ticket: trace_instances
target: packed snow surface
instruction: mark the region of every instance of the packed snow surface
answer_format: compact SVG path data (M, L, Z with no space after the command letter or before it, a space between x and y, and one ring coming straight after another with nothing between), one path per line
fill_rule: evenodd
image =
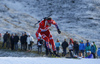
M0 64L100 64L100 59L74 59L60 58L53 58L39 57L0 57Z

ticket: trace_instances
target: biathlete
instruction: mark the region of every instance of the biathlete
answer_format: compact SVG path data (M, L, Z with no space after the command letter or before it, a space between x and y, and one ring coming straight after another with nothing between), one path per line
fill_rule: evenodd
M39 23L39 27L36 33L36 36L39 42L40 39L39 34L40 33L42 38L46 41L46 45L48 49L50 54L54 54L54 55L58 56L56 53L56 47L52 36L49 30L49 28L51 25L52 24L56 26L54 27L56 27L59 34L61 33L61 32L57 24L54 20L51 19L53 18L48 17L50 18L46 18ZM50 43L52 45L53 53L51 52L51 48Z

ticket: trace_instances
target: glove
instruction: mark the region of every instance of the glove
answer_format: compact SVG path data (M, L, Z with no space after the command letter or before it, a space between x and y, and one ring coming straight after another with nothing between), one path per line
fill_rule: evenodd
M38 37L38 41L40 41L40 37Z
M59 34L61 33L60 29L57 30Z

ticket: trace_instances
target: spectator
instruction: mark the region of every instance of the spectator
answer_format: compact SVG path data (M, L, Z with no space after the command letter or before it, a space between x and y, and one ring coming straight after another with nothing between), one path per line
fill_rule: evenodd
M32 50L32 44L34 43L34 39L33 38L30 34L31 33L26 34L28 35L27 40L27 50L30 51Z
M56 49L57 54L59 54L59 52L60 42L57 38L57 42L55 43Z
M78 56L77 58L82 59L80 58L84 58L81 51L79 51Z
M23 32L22 35L20 38L21 46L21 50L24 50L25 48L25 38Z
M73 43L74 45L74 42L72 38L70 39L70 43Z
M11 43L10 38L10 34L8 32L7 43L7 48L9 49L11 46L11 44L10 41Z
M88 43L89 47L90 45L89 40L88 39L85 45L86 47Z
M84 51L85 47L82 39L80 42L79 49L79 51L81 51L84 58Z
M19 36L16 34L15 33L14 40L14 44L15 50L18 50L18 48Z
M93 58L93 54L92 56L91 51L87 51L87 57L84 58Z
M88 50L89 52L91 48L88 43L85 48L85 51L87 52ZM87 53L86 52L86 57L87 57Z
M66 54L66 48L68 47L68 43L65 38L64 41L62 44L63 53L62 56L65 56Z
M94 41L93 44L97 52L97 47Z
M41 54L42 52L42 48L43 40L40 36L40 40L37 42L38 48L38 54Z
M97 56L97 47L94 41L93 43L96 50L95 57Z
M24 44L25 46L25 50L27 50L27 37L28 37L25 31L24 37L25 39L24 38L25 42Z
M99 59L100 57L100 47L99 46L97 53Z
M11 44L11 50L14 50L14 35L12 34L10 38Z
M74 47L75 55L78 55L79 49L79 45L77 41L74 41Z
M6 32L3 37L3 42L2 47L4 47L5 42L6 44L6 48L7 46L7 44L8 32Z
M73 43L71 42L69 42L69 46L68 46L70 54L70 57L73 58Z
M91 43L91 54L93 54L94 59L95 57L96 49L93 43Z

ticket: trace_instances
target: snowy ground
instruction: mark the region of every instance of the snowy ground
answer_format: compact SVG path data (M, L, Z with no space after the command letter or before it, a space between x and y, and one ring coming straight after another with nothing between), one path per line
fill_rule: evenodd
M50 59L52 58L40 57L0 57L0 64L100 64L100 59L73 59L59 58L54 58Z

